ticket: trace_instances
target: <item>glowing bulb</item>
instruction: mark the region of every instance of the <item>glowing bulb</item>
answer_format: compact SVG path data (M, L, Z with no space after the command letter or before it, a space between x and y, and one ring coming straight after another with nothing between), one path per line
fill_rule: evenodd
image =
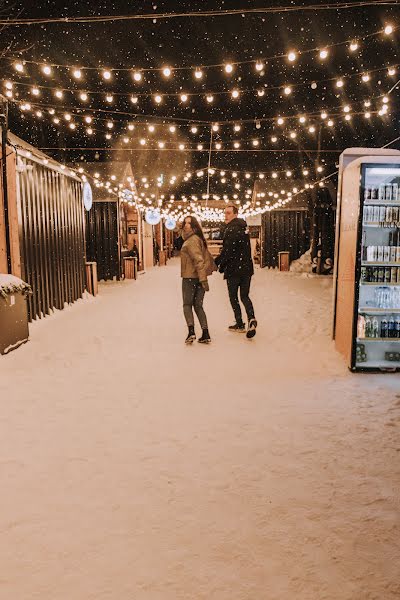
M306 122L306 118L303 116L302 115L299 119L300 123L304 124Z
M85 118L85 122L89 124L92 122L92 117L90 116L86 116Z
M309 128L309 132L311 133L315 133L316 130L314 126L312 126Z
M6 90L6 96L9 98L13 98L13 94L12 90Z
M292 172L289 170L287 171L286 172L286 177L290 177L292 176Z
M391 76L395 75L396 74L396 70L393 66L392 68L389 68L388 71L388 75Z
M6 89L11 90L13 89L13 83L9 81L8 80L5 84Z
M290 51L288 55L288 59L290 62L294 62L297 58L297 53L294 51Z
M262 71L264 68L264 64L261 62L256 62L255 67L257 71Z
M213 95L207 95L207 97L206 98L208 103L212 103L214 99Z
M239 96L239 91L237 90L233 90L232 93L232 97L234 98L238 98Z
M309 172L308 170L303 170L303 174L304 176L308 176Z
M389 99L386 95L382 100L383 103L387 104L389 101Z
M384 31L385 34L388 35L392 34L393 32L393 26L391 25L386 25Z
M161 95L157 94L159 95L156 95L154 99L157 104L160 104L162 102L162 98Z
M358 48L359 46L357 42L352 42L349 47L350 49L350 51L355 52Z
M320 59L324 60L325 59L327 58L329 53L328 54L328 50L324 49L320 51L319 55Z
M115 126L114 125L112 121L108 121L107 123L107 127L110 129L111 129Z
M200 69L196 69L194 73L195 78L199 80L203 77L203 73Z
M66 119L64 120L70 121L71 119L71 115L69 113L65 113L64 118Z
M187 102L188 98L187 94L181 94L180 98L182 102Z
M157 143L159 144L158 145L160 149L163 149L165 146L165 142L161 141Z
M364 115L364 116L366 119L370 119L371 115L371 114L370 112L366 112Z
M284 119L280 117L277 121L278 125L283 125L284 123Z
M40 118L43 116L43 115L42 111L39 110L36 112L36 116Z
M131 99L131 103L136 104L138 103L138 97L134 96L131 96L130 101Z
M136 82L140 82L142 79L142 73L137 71L133 73L133 78Z
M107 140L110 140L112 137L110 133L107 133L105 136Z
M24 67L22 63L20 62L16 62L14 66L15 68L18 72L22 72L24 71Z
M261 97L265 95L265 91L262 89L261 89L257 91L258 96Z
M322 166L318 166L317 168L317 172L321 173L323 171L323 167Z
M94 134L93 133L93 129L89 127L89 128L86 129L86 132L90 135Z
M365 107L370 107L371 105L371 101L365 101L364 104Z
M327 117L328 116L326 112L322 112L321 115L321 119L325 120Z
M81 93L80 95L80 99L83 101L87 101L88 100L88 96L87 93Z
M42 68L43 73L46 75L51 75L52 71L51 67L47 65L43 65Z
M40 95L40 92L38 88L37 87L33 87L35 88L31 88L33 89L31 90L33 95L38 96Z
M276 136L272 136L271 139L271 140L273 143L277 142L277 137Z
M234 148L236 149L240 148L240 143L236 141L235 143L234 141Z
M331 127L335 124L334 123L332 120L329 120L327 123L328 126Z
M69 126L72 130L75 130L76 129L76 125L74 123L70 123Z
M290 137L291 139L295 139L297 136L296 132L290 132Z
M170 77L172 72L170 67L165 67L162 72L163 72L163 75L168 78L169 77Z
M259 175L259 179L264 179L265 177L264 173L260 173Z
M233 69L233 65L229 63L225 65L225 72L228 73L232 73Z
M112 103L113 101L113 97L112 95L108 95L106 96L106 100L108 103Z
M276 179L278 176L276 172L273 172L272 174L272 178Z
M351 109L349 105L346 105L343 109L343 110L345 113L349 113Z
M82 77L82 73L80 69L76 69L73 71L73 75L76 79L80 79Z
M292 88L290 86L286 86L284 89L285 96L286 95L290 95L292 92Z
M216 143L216 149L219 150L222 148L222 144L220 143Z
M364 82L368 82L370 79L370 75L366 73L366 75L365 73L362 77L362 81Z
M173 125L172 124L169 128L169 131L172 133L176 132L176 127Z
M237 132L241 130L241 126L239 124L235 124L234 127L234 131Z
M259 140L256 139L252 141L253 146L258 146L259 144Z
M56 117L53 119L53 121L55 124L59 124L60 123L60 119Z
M185 146L184 144L180 144L179 146L179 150L181 150L181 151L185 150Z
M103 71L102 75L105 80L110 80L111 78L111 72L107 69Z
M155 130L155 129L154 125L149 125L148 128L149 132L153 133Z
M344 85L344 84L343 80L339 79L341 80L337 80L336 85L338 88L342 88Z
M140 138L140 143L141 145L145 145L146 143L146 141L143 137L141 140Z

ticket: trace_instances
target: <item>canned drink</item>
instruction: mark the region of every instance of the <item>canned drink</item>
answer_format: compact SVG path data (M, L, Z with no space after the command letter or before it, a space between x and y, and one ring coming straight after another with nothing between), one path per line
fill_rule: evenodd
M400 262L400 246L397 246L396 249L396 262Z
M389 257L390 262L396 262L396 250L397 250L396 246L391 246L390 249L390 259Z
M377 246L379 247L373 246L373 247L375 250L374 254L377 257L372 260L376 260L379 262L383 262L384 254L384 247L382 246Z
M383 249L383 261L385 262L389 262L390 260L390 246L384 246Z
M397 283L400 283L400 269L399 267L395 267L397 268Z
M372 191L370 187L366 187L364 191L364 200L370 200L371 198L371 191Z
M392 207L392 221L394 222L398 222L399 220L399 207Z
M378 270L378 281L379 283L383 283L385 280L385 268L383 267L379 267Z
M397 281L397 272L398 268L396 267L391 267L391 271L390 282L392 283L396 283Z
M380 207L378 206L374 206L373 209L373 221L375 222L379 222L380 218Z
M390 283L391 279L391 269L390 267L386 267L385 270L385 275L384 277L385 283Z
M398 189L399 191L398 185L397 183L393 183L392 186L392 201L397 202L398 200Z
M379 222L383 223L384 222L387 220L387 207L383 206L382 206L380 207L379 208L379 214L380 212L379 218Z
M372 276L371 281L375 283L379 282L378 281L378 269L377 267L373 267L372 270Z
M385 200L387 201L391 201L392 199L392 186L391 184L387 184L385 187Z
M361 271L360 276L361 282L365 282L368 281L367 276L367 267L361 267Z

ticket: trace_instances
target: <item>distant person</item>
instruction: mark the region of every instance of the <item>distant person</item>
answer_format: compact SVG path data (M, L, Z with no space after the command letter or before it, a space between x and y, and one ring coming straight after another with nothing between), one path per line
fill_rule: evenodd
M180 254L181 258L181 266L183 309L185 318L188 328L188 334L185 341L186 344L192 344L196 337L195 332L193 308L198 318L202 331L202 335L197 342L207 344L211 342L208 326L207 318L203 306L205 292L209 291L208 276L211 275L216 268L215 264L208 250L206 241L201 227L196 218L192 216L188 216L184 220L182 233L183 243Z
M251 281L254 272L254 268L251 253L251 245L246 222L238 217L238 208L234 205L227 205L225 209L225 221L226 225L223 236L223 243L221 253L216 257L215 262L227 281L228 292L236 323L228 327L230 331L242 333L246 332L246 328L242 318L242 313L238 295L240 289L240 298L246 310L248 325L246 336L250 339L254 337L256 333L257 323L252 302L249 296Z

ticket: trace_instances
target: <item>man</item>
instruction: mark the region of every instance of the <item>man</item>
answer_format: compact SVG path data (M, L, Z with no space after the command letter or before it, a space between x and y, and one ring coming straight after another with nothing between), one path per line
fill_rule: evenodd
M249 235L247 231L247 223L242 219L238 219L238 208L234 205L227 205L225 211L225 221L227 225L224 233L222 250L219 256L215 260L220 272L224 273L224 277L227 281L229 296L236 322L235 324L229 327L230 331L243 333L246 329L242 317L242 313L238 297L239 289L241 300L245 308L248 320L248 327L246 335L249 340L256 335L257 322L255 318L253 305L249 295L251 280L254 270L251 254L251 248Z

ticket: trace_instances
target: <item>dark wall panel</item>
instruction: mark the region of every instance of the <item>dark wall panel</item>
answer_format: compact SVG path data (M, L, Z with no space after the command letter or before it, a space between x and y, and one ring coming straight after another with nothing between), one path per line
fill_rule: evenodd
M23 278L32 286L33 294L29 299L29 314L30 320L49 314L53 308L62 309L65 303L72 303L82 296L85 286L85 247L83 214L80 182L28 159L19 157L20 170L18 176L18 199L21 222L20 226Z
M295 260L310 248L310 223L308 212L303 210L298 211L272 211L264 214L262 220L262 239L263 243L262 256L262 267L278 267L278 253L281 251L290 251L290 261Z
M116 202L95 202L92 207L89 213L86 213L86 252L88 261L95 261L97 265L98 280L111 280L114 278L120 279L119 247L118 243L119 235L118 206Z

